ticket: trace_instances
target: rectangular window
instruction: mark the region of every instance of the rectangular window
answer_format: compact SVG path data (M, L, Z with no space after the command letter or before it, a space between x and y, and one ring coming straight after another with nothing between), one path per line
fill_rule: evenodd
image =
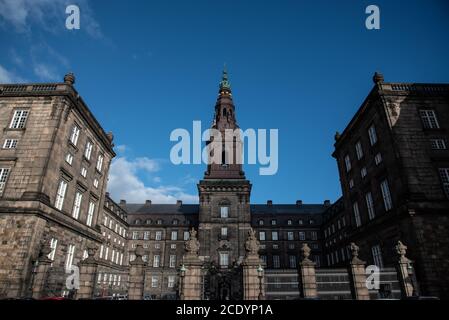
M6 183L9 173L10 169L8 168L0 168L0 195L2 195L5 188Z
M296 256L294 256L290 255L289 258L289 264L290 268L296 268Z
M90 160L93 147L93 145L91 141L88 141L86 144L84 155L87 160Z
M366 167L363 167L361 170L361 177L362 179L366 177L367 173L367 171Z
M376 130L374 124L370 126L368 130L368 133L371 146L373 146L377 141L377 135Z
M76 219L80 218L79 217L80 210L82 199L82 195L80 192L76 192L75 199L72 211L72 217Z
M101 260L103 257L104 245L101 245L100 247L100 251L99 256Z
M437 118L434 110L430 109L422 109L424 110L420 110L420 114L424 129L435 129L439 128L439 126Z
M184 234L183 238L184 240L185 241L189 240L190 236L190 235L189 231L184 231L183 235Z
M229 265L229 253L222 253L224 252L220 253L220 266L223 267L228 267Z
M152 276L151 279L151 287L153 288L157 288L158 286L159 280L157 276Z
M381 190L383 198L385 210L387 211L391 210L393 206L389 187L388 182L389 181L385 180L381 182Z
M82 167L81 170L81 177L82 175L85 179L87 176L87 169L84 167Z
M363 156L363 151L361 143L361 141L358 141L355 146L357 158L359 161Z
M133 231L132 234L132 238L133 240L137 240L138 238L138 232L137 231Z
M221 236L223 237L227 237L228 233L228 228L226 227L222 227L221 230Z
M104 156L103 155L99 155L97 161L96 168L100 173L102 170L102 168Z
M379 268L383 268L383 261L381 249L379 245L376 245L371 248L373 260L375 265L379 267Z
M176 266L176 255L170 255L169 262L169 267L171 268L175 268Z
M95 208L95 203L91 201L89 204L87 220L86 222L87 226L91 226L94 214Z
M15 110L13 118L10 124L10 128L15 129L21 129L25 127L25 125L29 112L28 110Z
M355 180L351 179L349 181L349 187L351 190L354 186L354 181Z
M260 258L261 259L263 264L266 265L267 261L267 256L265 255L261 255Z
M301 231L299 233L299 239L300 241L304 241L305 239L305 232Z
M278 232L277 231L273 231L272 234L272 241L277 241L278 239Z
M444 191L447 197L449 198L449 168L440 168L439 170L440 176L443 186Z
M80 132L80 128L75 124L76 125L73 125L70 137L70 142L74 145L76 146L77 144Z
M172 231L171 234L171 239L172 241L176 241L178 238L178 232L176 231Z
M273 267L276 268L280 268L280 256L278 255L273 255Z
M430 140L431 144L431 148L434 150L443 150L447 149L446 144L444 139L432 139Z
M266 235L264 231L260 231L259 234L259 240L261 241L265 241L266 239Z
M67 253L66 262L65 266L66 270L70 270L68 269L72 266L74 257L75 247L74 245L69 245Z
M274 219L272 220L271 221L271 225L276 225L277 223L278 222Z
M3 146L4 149L13 149L17 147L17 144L18 140L16 139L6 139Z
M168 276L168 280L167 287L169 288L173 288L175 284L175 276Z
M155 239L156 241L160 241L162 238L162 232L160 231L156 231Z
M160 255L154 255L153 260L153 267L157 268L158 267L160 266Z
M356 201L353 205L354 219L355 217L356 226L359 227L361 226L361 221L359 209L358 204Z
M367 205L369 219L371 220L375 218L375 213L373 200L371 192L369 192L365 194L366 205Z
M55 205L55 206L58 210L62 210L63 205L66 193L67 186L67 182L63 180L61 180L59 184L56 198Z
M145 231L144 234L144 238L143 236L144 240L149 240L150 238L150 232L149 231Z
M48 258L53 261L54 261L55 256L57 247L58 240L54 238L52 238L50 242L50 245L51 251L48 255Z
M99 184L99 181L96 177L93 182L93 186L96 188L98 188Z
M311 239L313 240L317 240L317 232L315 231L311 231Z
M73 155L71 153L67 153L65 159L66 162L70 165L72 165L73 161Z
M287 239L291 241L295 240L294 239L294 233L290 231L290 232L287 233Z
M349 172L350 171L352 167L351 168L351 163L349 155L346 155L344 158L345 165L346 169L346 172Z
M374 160L375 158L375 164L378 165L382 162L382 157L381 153L378 153L376 154Z
M229 214L229 207L223 206L225 207L220 207L220 214L221 218L228 218Z

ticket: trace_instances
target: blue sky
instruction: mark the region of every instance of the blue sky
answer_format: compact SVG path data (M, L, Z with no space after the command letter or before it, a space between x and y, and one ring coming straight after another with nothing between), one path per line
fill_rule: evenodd
M204 175L205 165L173 166L168 159L173 142L169 141L170 132L176 128L191 129L193 120L201 120L204 127L210 125L223 63L228 65L239 126L243 128L279 129L279 170L275 176L259 176L257 166L245 166L246 175L253 182L252 203L260 203L270 199L277 203L293 203L297 198L309 203L321 203L324 199L336 200L341 193L335 160L331 156L335 131L342 131L372 87L372 74L377 70L383 73L386 81L449 83L449 1L309 1L196 1L132 1L0 0L0 82L59 82L68 70L76 74L76 87L106 130L114 132L117 155L111 171L110 190L115 199L125 198L129 201L175 202L179 197L187 202L196 202L196 182ZM65 29L65 8L67 4L78 4L81 10L81 30ZM379 5L381 13L381 30L365 29L365 8L371 4Z

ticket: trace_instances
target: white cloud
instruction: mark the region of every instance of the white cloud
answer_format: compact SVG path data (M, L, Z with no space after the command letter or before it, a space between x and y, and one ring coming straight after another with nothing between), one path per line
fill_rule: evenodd
M54 68L48 65L41 63L35 65L33 70L36 76L43 80L50 80L57 81L59 77L58 72L54 70Z
M125 153L127 150L128 149L126 145L117 145L119 146L115 146L115 151L117 151L119 153Z
M65 21L68 15L65 13L65 9L68 5L73 4L71 0L0 0L0 17L3 25L12 25L18 33L31 32L32 26L36 25L42 28L48 32L56 32L65 28ZM79 6L81 13L81 28L91 36L95 38L100 38L103 36L98 22L94 19L92 11L87 0L78 0L76 4ZM60 28L57 27L59 24Z
M23 79L12 72L7 70L2 66L0 64L0 83L9 83L24 82Z
M181 200L187 203L198 203L198 196L186 193L182 188L174 186L148 186L139 178L138 173L142 171L152 174L159 171L160 167L158 161L145 157L137 158L133 160L129 160L125 157L119 157L112 162L109 176L108 189L112 197L117 200L124 199L129 203L142 203L146 200L152 200L153 203L169 203L174 204L177 200Z

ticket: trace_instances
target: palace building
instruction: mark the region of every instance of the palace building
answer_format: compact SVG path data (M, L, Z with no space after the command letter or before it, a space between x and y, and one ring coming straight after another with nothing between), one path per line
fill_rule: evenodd
M34 84L0 84L0 141L0 297L42 297L74 294L65 283L73 265L80 269L80 287L75 295L84 299L124 294L134 299L182 299L188 297L207 299L293 299L301 297L315 297L327 299L398 297L418 294L448 297L449 279L445 272L449 266L449 152L447 148L449 124L449 84L386 83L381 75L376 73L373 88L342 134L337 133L333 156L337 161L343 196L334 203L326 199L320 204L306 204L299 200L292 204L277 204L270 200L263 204L252 204L251 199L252 185L241 164L228 159L230 154L235 156L243 145L238 136L229 144L233 150L224 149L221 163L208 164L203 178L198 182L198 204L155 204L149 199L142 203L115 202L106 191L109 166L114 156L112 134L104 131L74 87L75 77L71 74L66 75L62 83ZM212 127L221 133L225 144L225 129L238 129L237 113L228 76L225 70L219 86ZM360 289L366 265L379 266L382 285L380 289Z

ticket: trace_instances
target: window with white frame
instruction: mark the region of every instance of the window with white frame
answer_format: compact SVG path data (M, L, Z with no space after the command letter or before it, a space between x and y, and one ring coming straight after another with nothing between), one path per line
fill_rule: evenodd
M443 139L430 139L431 145L431 149L436 150L445 150L447 149L445 140Z
M0 195L2 195L5 188L6 183L10 170L9 168L0 168Z
M62 210L66 193L67 186L67 182L65 180L61 180L59 184L56 197L55 206L58 210Z
M29 110L15 110L12 120L10 124L10 128L15 129L21 129L25 127L26 121L29 114Z
M358 141L357 142L355 146L357 158L359 161L363 156L363 151L361 142L360 140Z
M346 155L344 158L345 165L346 169L346 172L349 172L351 169L352 168L350 159L349 155Z
M80 132L80 128L75 124L74 124L71 131L70 138L70 142L74 145L76 146L78 141Z
M68 153L67 153L65 157L65 161L70 165L72 165L73 161L73 156L70 152Z
M81 176L85 178L87 177L87 169L84 167L82 167L81 170Z
M294 233L292 231L288 231L290 232L287 232L287 238L289 241L293 241L294 239Z
M168 276L168 280L167 285L168 288L173 288L175 284L175 276L171 275L172 276Z
M296 256L290 255L289 258L289 267L292 268L296 268Z
M439 172L441 181L442 182L444 191L447 197L449 198L449 168L439 168Z
M80 218L79 217L80 209L82 200L82 196L83 196L81 192L77 191L75 197L74 203L72 211L72 217L76 219Z
M103 163L104 157L104 156L100 154L98 157L96 167L96 168L100 173L102 170Z
M223 207L220 207L220 214L221 218L228 218L229 216L229 207L225 206L221 206Z
M160 231L156 231L155 238L156 241L160 241L162 238L162 232Z
M434 110L430 109L421 109L420 111L420 115L424 129L435 129L439 128L439 124Z
M265 231L260 231L259 234L259 240L261 241L265 241L266 239L266 235Z
M160 255L154 255L153 260L153 267L157 268L158 267L160 266Z
M99 185L99 181L96 177L93 182L93 186L97 189Z
M90 160L92 152L93 146L92 142L91 141L87 141L85 149L84 155L87 160Z
M54 261L55 256L57 247L58 240L54 238L52 238L50 242L50 245L51 251L48 255L47 257L51 260Z
M73 245L69 245L68 247L66 261L65 266L66 270L70 270L68 269L72 266L74 257L75 250L75 246Z
M299 239L300 241L304 241L306 237L305 236L305 232L301 231L299 233Z
M374 160L375 160L375 164L378 165L383 161L381 153L380 152L376 154Z
M176 255L170 255L169 260L169 267L171 268L175 268L176 266Z
M288 220L287 221L287 225L292 225L292 220L290 219Z
M172 231L171 234L171 239L172 241L176 241L178 238L178 232L176 231Z
M87 220L86 222L87 226L91 226L92 224L94 214L95 210L95 203L91 201L90 201L88 209L88 213Z
M381 183L381 191L384 203L385 210L388 211L392 209L393 205L388 182L387 180L383 180Z
M362 167L361 171L361 175L362 179L366 177L367 173L367 171L366 167Z
M190 235L189 231L184 231L183 236L183 240L185 241L189 240L190 236Z
M149 231L145 231L144 234L144 238L143 236L144 240L149 240L150 238L150 232Z
M104 246L104 245L101 245L100 247L100 251L99 256L101 260L103 258Z
M373 260L375 265L380 268L383 268L383 261L381 249L379 245L376 245L371 248Z
M377 135L376 130L374 124L370 126L368 130L368 133L371 146L373 146L377 141Z
M375 213L374 204L371 192L369 192L365 194L365 198L368 212L368 216L370 220L373 220L375 217Z
M277 241L278 239L278 232L276 231L272 231L272 241Z
M109 247L107 246L106 246L104 259L107 260L108 258L109 251Z
M276 268L280 268L280 256L278 255L273 255L273 267Z
M5 139L3 147L5 149L13 149L17 147L17 144L18 140L16 139Z
M277 223L278 222L274 219L271 220L271 225L276 225Z
M132 234L132 238L133 240L137 240L138 238L138 232L137 231L133 231Z
M353 211L356 224L357 227L360 227L361 225L361 219L359 209L358 202L354 202L353 205Z
M228 234L228 228L226 227L221 227L221 236L222 238L226 238Z
M159 285L159 280L158 276L152 276L151 279L151 287L153 288L157 288Z
M219 254L220 260L220 266L223 267L228 267L229 265L229 253L225 252L220 252L220 256Z

